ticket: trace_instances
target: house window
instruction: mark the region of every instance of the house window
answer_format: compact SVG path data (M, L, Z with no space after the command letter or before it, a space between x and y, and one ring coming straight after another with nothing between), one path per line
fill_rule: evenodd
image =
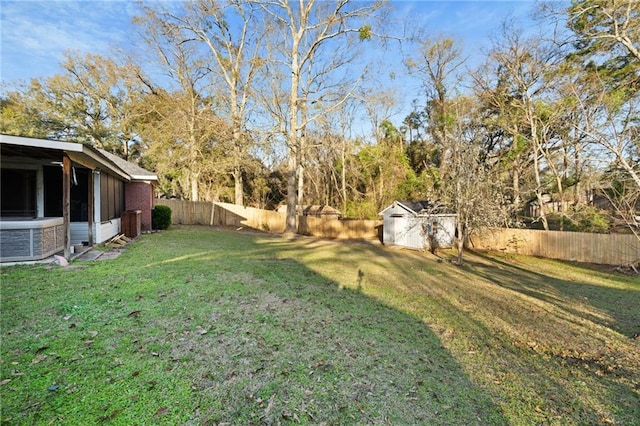
M37 216L36 191L37 174L35 170L6 169L2 168L0 177L2 181L0 207L0 215L3 217L13 217L32 218Z
M106 173L102 173L100 179L100 186L101 198L100 203L101 211L100 218L102 222L120 217L124 206L124 182Z

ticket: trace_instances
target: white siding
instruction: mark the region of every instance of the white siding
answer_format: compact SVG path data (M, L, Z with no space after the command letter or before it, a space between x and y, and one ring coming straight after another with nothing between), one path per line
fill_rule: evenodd
M438 226L437 230L435 234L435 238L438 243L439 247L446 248L452 247L454 245L455 237L455 217L449 216L443 217L438 217L433 220L438 222Z
M417 215L394 203L382 212L383 218L383 244L396 245L420 250L430 248L430 240L429 235L435 231L434 238L437 243L438 247L444 248L453 246L455 238L455 215Z
M105 241L119 234L120 232L120 218L116 219L113 219L109 221L100 224L100 239L95 242L100 243Z
M424 249L427 245L427 234L426 223L423 217L412 217L407 219L405 232L406 234L404 246L415 249Z
M100 194L101 181L100 180L100 173L95 171L93 172L94 192L93 190L94 198L94 244L98 244L106 239L102 239L102 230L100 216L101 209Z
M89 229L88 222L71 222L70 226L71 234L71 244L80 244L85 241L88 241L88 231Z

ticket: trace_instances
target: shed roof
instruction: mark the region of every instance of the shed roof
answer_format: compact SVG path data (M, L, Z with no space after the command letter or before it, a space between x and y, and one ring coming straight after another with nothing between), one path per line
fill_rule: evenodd
M383 215L387 210L395 206L399 206L408 212L414 215L430 215L455 216L456 214L442 204L436 201L426 200L419 200L415 201L396 201L380 212L379 215Z
M303 208L303 215L310 216L338 215L337 216L341 215L341 212L334 208L330 206L326 205L309 205L304 207Z

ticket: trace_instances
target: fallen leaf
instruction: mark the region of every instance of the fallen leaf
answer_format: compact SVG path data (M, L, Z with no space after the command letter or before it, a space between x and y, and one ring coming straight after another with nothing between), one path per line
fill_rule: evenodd
M11 379L5 379L1 381L0 382L0 386L3 386L9 383L10 381L11 383Z
M31 363L34 364L36 364L46 359L47 357L47 355L41 353L34 358Z
M89 334L92 336L90 337L95 337L99 334L98 333L97 331L89 331Z
M39 348L35 351L35 354L38 354L44 351L50 347L47 346L43 346Z
M140 313L142 311L138 310L135 310L131 312L126 316L129 317L137 317Z
M64 316L63 319L65 320L69 320L73 315L74 314L68 314Z
M155 416L159 416L167 414L169 412L169 408L167 407L161 407L163 408L158 409L154 415Z
M122 410L114 410L114 411L107 415L100 417L99 420L104 422L105 421L113 420L120 412Z

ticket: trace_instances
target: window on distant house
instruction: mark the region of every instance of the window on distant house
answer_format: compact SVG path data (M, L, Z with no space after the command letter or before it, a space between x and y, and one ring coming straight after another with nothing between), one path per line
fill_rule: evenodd
M0 215L3 217L13 217L32 218L37 216L36 191L36 185L37 177L36 170L6 169L2 167L0 179L1 183Z

